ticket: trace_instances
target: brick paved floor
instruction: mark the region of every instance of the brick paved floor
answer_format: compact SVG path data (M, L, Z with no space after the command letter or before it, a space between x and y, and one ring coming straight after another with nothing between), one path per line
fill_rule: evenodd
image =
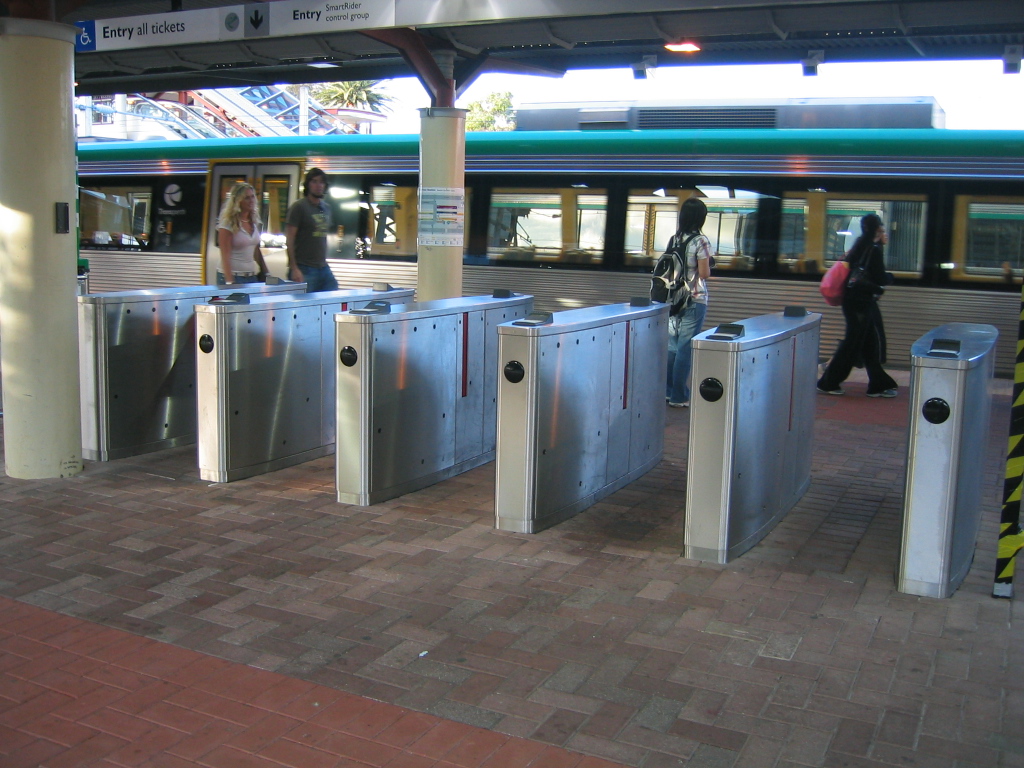
M586 755L632 766L1024 766L1024 640L1020 602L990 598L1009 406L1009 386L1000 381L985 472L983 522L973 569L950 600L915 598L894 591L908 399L865 399L863 383L852 382L845 397L819 397L811 489L761 545L725 567L681 558L688 411L669 410L665 460L654 471L564 524L532 536L493 530L493 464L370 509L334 502L332 457L234 484L214 485L199 480L192 447L88 466L81 476L63 481L0 480L0 596L2 659L0 663L0 765L84 765L80 744L95 743L97 765L440 765L447 756L378 741L335 720L323 727L306 708L300 717L266 692L281 689L352 701L372 713L369 730L407 720L455 730L450 747L474 740L453 764L471 768L508 749L494 765L518 766L533 749L533 765L558 766ZM113 685L127 704L96 703L95 684ZM102 631L121 638L91 657L88 638ZM51 753L24 763L28 740ZM173 737L193 746L185 756L164 745ZM194 681L190 670L208 670L217 683ZM367 740L366 753L350 754L354 738ZM137 722L143 707L163 714ZM222 731L203 742L204 729Z

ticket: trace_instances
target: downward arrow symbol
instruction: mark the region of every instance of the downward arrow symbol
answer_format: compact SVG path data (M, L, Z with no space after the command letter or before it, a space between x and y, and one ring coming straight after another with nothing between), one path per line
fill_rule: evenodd
M250 23L254 29L258 29L262 25L264 18L257 9L250 18Z

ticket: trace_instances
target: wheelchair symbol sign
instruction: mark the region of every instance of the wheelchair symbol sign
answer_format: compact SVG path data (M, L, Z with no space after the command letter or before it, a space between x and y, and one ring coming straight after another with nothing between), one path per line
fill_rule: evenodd
M75 41L75 48L77 52L95 51L96 47L95 24L95 20L84 21L76 22L79 32L76 36Z

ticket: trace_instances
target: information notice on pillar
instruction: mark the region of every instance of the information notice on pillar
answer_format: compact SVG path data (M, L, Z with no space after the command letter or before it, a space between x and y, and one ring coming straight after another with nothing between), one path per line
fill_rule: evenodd
M465 237L465 189L459 188L422 187L420 191L418 223L418 244L426 246L463 246Z

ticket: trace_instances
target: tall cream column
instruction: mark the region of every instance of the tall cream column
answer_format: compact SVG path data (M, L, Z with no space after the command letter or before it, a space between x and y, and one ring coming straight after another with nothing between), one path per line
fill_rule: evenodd
M0 18L0 366L2 370L5 466L8 476L27 479L65 477L82 471L80 422L76 286L77 242L77 200L73 92L74 27L31 19Z
M421 108L419 232L417 300L422 301L462 296L462 271L465 240L465 122L466 110L448 107L442 108Z

